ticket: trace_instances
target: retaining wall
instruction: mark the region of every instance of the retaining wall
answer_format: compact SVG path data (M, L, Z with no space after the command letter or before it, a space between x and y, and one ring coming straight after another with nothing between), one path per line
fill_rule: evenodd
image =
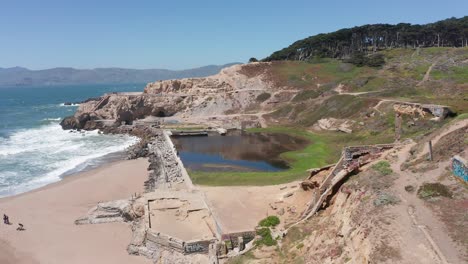
M184 241L180 239L170 236L166 234L153 232L147 229L146 239L163 247L185 254L202 253L207 254L209 251L209 245L215 242L215 239L205 240L198 240Z
M222 241L224 241L229 240L231 243L233 247L238 247L238 237L242 237L245 244L246 243L247 243L254 239L256 235L256 232L254 231L244 231L242 232L237 232L225 234L222 235Z

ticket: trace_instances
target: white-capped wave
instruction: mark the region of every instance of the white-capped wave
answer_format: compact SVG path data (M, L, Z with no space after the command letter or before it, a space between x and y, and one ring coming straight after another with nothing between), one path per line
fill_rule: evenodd
M67 107L77 106L81 105L78 103L74 103L68 104L62 103L58 105L60 106Z
M41 120L43 121L59 121L62 119L59 117L57 118L45 118Z
M55 122L37 128L19 131L11 135L7 138L0 138L0 196L12 195L34 189L56 181L60 180L60 176L83 165L96 159L112 153L122 151L139 140L135 137L124 135L108 135L100 134L96 131L71 132L63 130L57 122Z

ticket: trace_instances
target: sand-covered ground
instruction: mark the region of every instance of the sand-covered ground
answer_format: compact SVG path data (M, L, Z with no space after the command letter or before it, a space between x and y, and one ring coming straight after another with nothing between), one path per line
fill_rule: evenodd
M45 263L49 264L96 263L104 264L152 263L143 257L129 255L126 250L131 238L131 229L126 223L118 223L94 225L75 225L74 220L83 215L100 201L104 201L128 198L133 193L143 192L143 183L147 178L147 171L148 163L146 159L120 161L109 164L93 170L67 177L62 181L31 192L8 198L0 199L0 214L6 213L10 218L12 225L0 225L0 264ZM16 231L18 222L24 224L26 231Z
M305 208L307 203L310 199L311 193L302 190L299 186L299 181L286 184L265 186L221 186L217 187L203 186L198 186L206 195L208 204L219 223L225 233L254 230L260 220L270 215L276 215L280 217L281 221L281 227L287 222L294 222Z

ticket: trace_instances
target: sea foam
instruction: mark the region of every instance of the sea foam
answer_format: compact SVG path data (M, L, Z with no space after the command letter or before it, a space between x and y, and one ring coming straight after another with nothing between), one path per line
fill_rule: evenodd
M0 197L12 195L35 189L60 180L62 175L84 168L86 165L96 163L96 161L109 154L122 151L138 141L136 137L125 135L107 135L99 134L98 131L74 132L62 130L57 120L48 120L48 123L38 127L25 130L21 130L17 131L5 138L0 137L0 179Z

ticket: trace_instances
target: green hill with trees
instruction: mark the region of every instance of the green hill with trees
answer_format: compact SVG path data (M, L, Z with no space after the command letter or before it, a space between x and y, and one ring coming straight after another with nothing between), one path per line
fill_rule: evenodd
M363 64L371 66L378 66L382 64L382 59L378 57L369 59L367 62L364 56L369 55L382 50L393 48L454 47L464 47L468 46L468 16L460 18L451 18L433 23L421 25L414 25L407 23L400 23L395 25L387 24L370 24L357 27L343 29L330 33L320 34L297 41L288 47L275 52L263 60L265 61L288 60L297 60L306 61L315 58L328 58L351 59L351 62L358 65Z

